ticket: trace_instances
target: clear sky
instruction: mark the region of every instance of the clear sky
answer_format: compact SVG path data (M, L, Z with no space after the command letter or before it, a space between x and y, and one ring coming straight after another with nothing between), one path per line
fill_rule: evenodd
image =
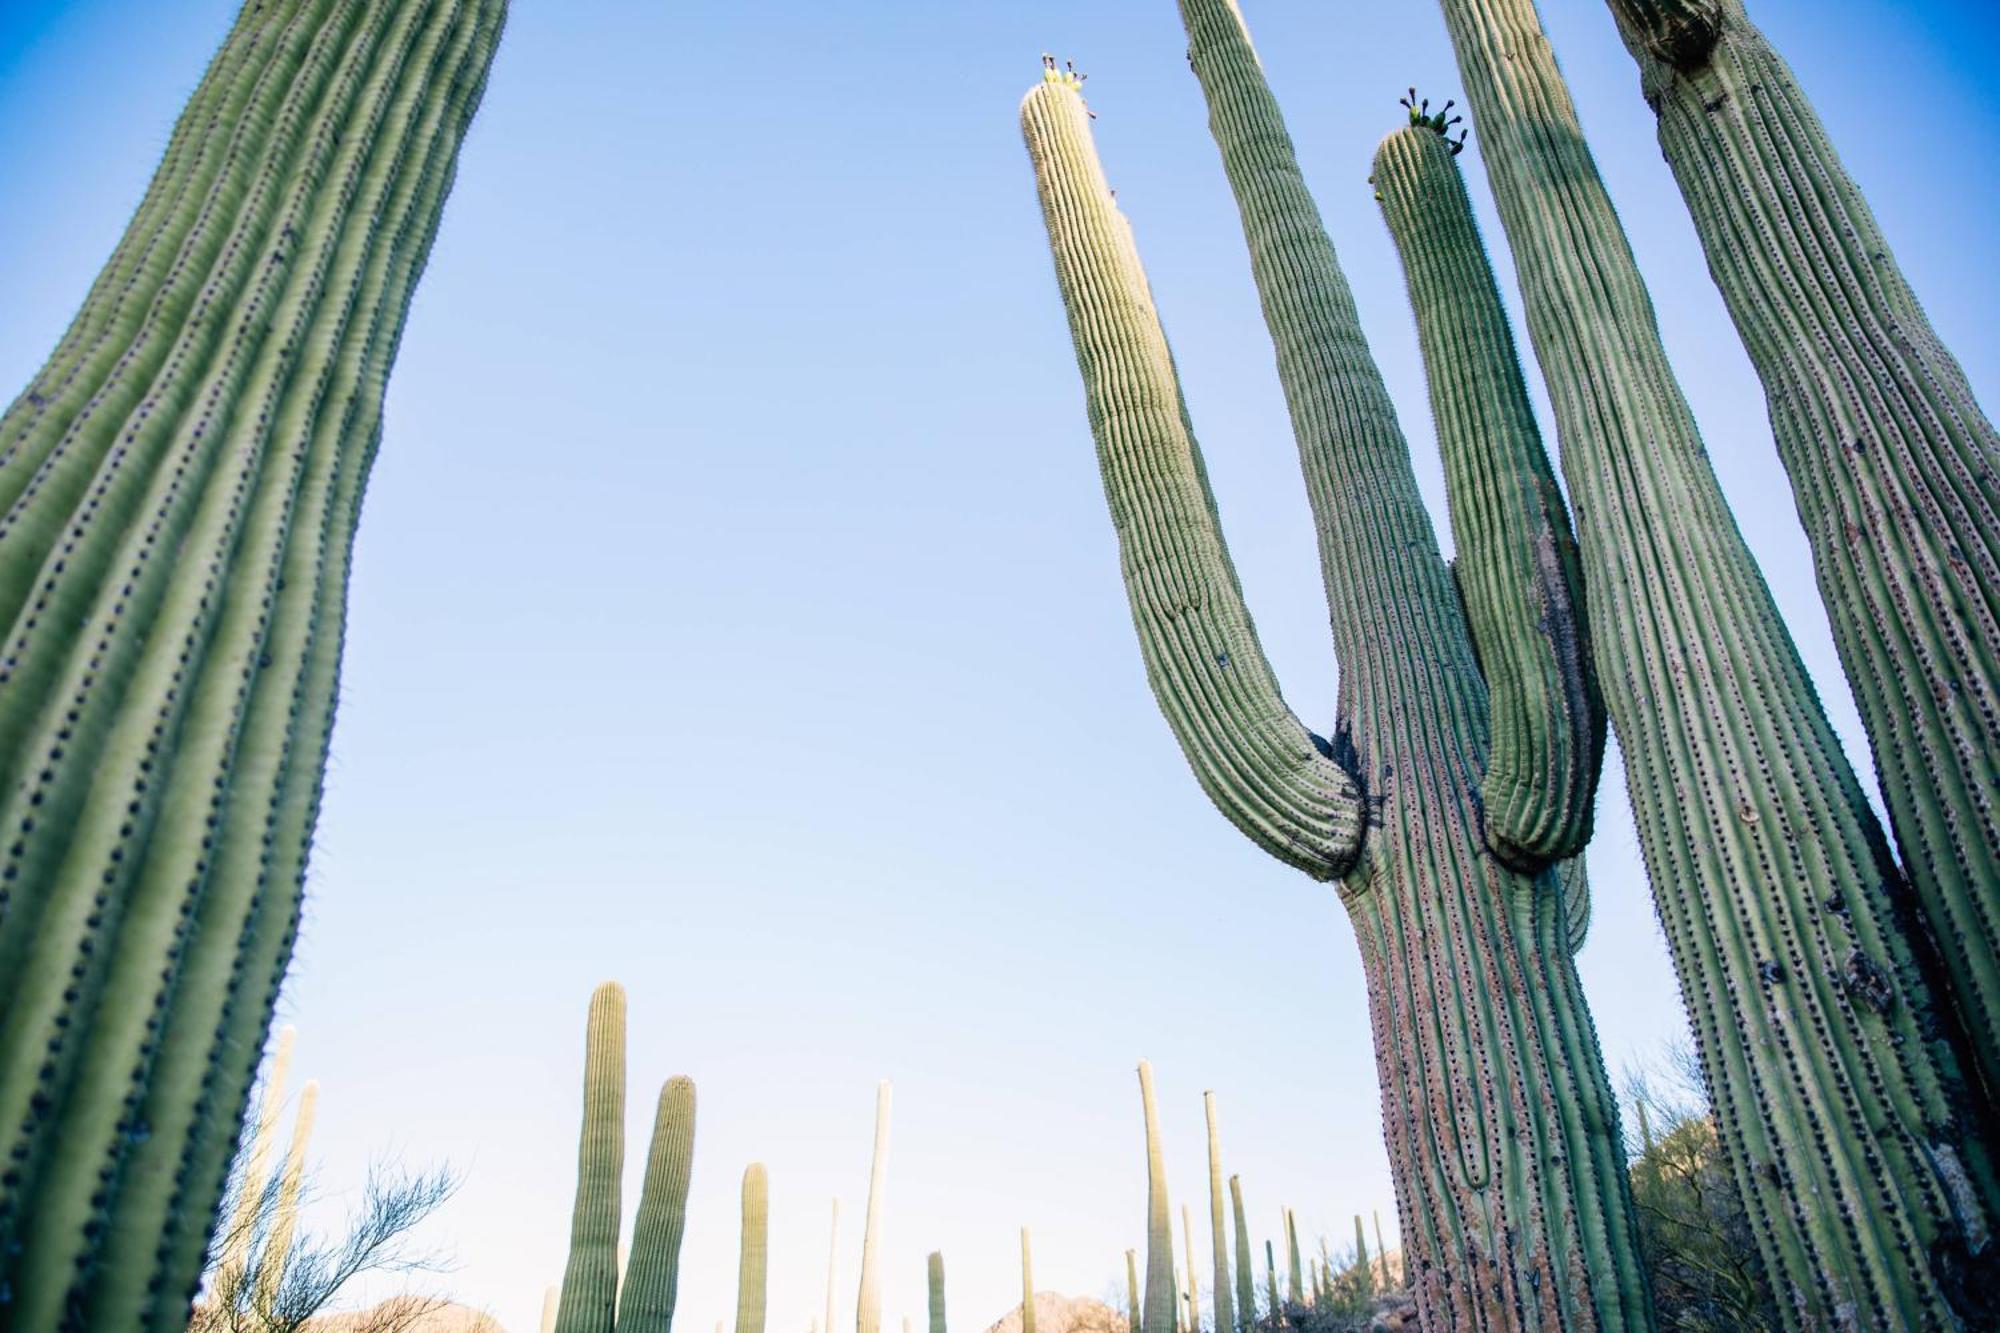
M1350 930L1333 894L1251 849L1198 793L1144 685L1014 106L1048 48L1088 69L1102 152L1150 268L1258 624L1298 712L1324 731L1336 687L1304 498L1241 242L1170 0L517 2L398 363L358 551L346 676L304 937L282 1008L300 1030L295 1073L323 1083L316 1157L336 1193L385 1150L468 1173L431 1235L457 1254L451 1289L525 1331L565 1258L587 994L604 977L631 990L631 1205L654 1091L673 1072L696 1077L701 1111L680 1321L695 1333L732 1314L739 1174L755 1158L771 1168L773 1330L800 1333L821 1309L829 1199L843 1200L840 1318L851 1319L875 1081L896 1082L884 1315L923 1320L923 1255L944 1250L957 1326L983 1327L1018 1299L1017 1227L1032 1225L1041 1287L1100 1294L1144 1237L1137 1058L1158 1067L1175 1200L1204 1204L1199 1092L1213 1087L1258 1230L1275 1235L1281 1205L1338 1241L1354 1212L1392 1211L1362 983ZM231 0L0 0L0 392L26 381L114 242L233 7ZM1758 0L1752 10L1799 72L1940 328L1990 402L2000 383L1998 173L1988 138L2000 43L1984 3ZM1603 0L1546 0L1547 18L1720 473L1853 755L1866 763L1754 377L1710 283ZM1245 1L1441 520L1442 491L1401 274L1363 177L1407 82L1440 100L1459 91L1435 5ZM1616 772L1590 855L1597 921L1580 963L1613 1074L1682 1030Z

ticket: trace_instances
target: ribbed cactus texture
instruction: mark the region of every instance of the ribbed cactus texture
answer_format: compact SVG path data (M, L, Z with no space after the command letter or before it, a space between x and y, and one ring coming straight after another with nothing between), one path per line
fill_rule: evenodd
M630 1252L625 1262L617 1300L616 1333L669 1333L677 1302L678 1264L686 1228L696 1113L696 1093L692 1080L683 1075L669 1079L658 1096L651 1141Z
M1187 1327L1191 1330L1200 1330L1201 1324L1196 1255L1192 1230L1190 1207L1184 1203L1182 1209L1186 1294L1186 1311Z
M1796 77L1735 0L1613 0L1611 7L1639 64L1646 98L1658 115L1659 140L1692 214L1709 266L1766 389L1771 420L1811 548L1838 649L1870 738L1879 784L1905 868L1940 951L1947 985L1992 1102L2000 1102L2000 437L1912 292L1864 196L1848 174Z
M1158 1333L1178 1327L1177 1299L1172 1250L1171 1215L1153 1074L1150 1062L1141 1060L1137 1068L1144 1122L1147 1177L1148 1183L1146 1269L1143 1312L1144 1333Z
M1784 1316L1799 1326L1950 1327L1956 1320L1948 1287L1965 1290L1967 1233L1990 1233L1988 1163L1967 1137L1955 1094L1960 1080L1913 953L1905 885L1718 486L1660 340L1651 303L1530 0L1445 0L1444 6L1557 422L1570 497L1575 501L1600 681L1620 742L1651 884L1687 1002L1725 1153ZM1429 236L1463 205L1462 188L1437 163L1429 186L1378 181L1386 206L1400 192L1426 213L1415 234ZM1405 1226L1412 1277L1422 1289L1423 1247Z
M1230 1275L1224 1175L1221 1160L1220 1132L1215 1094L1211 1091L1204 1091L1204 1102L1207 1132L1213 1277L1214 1325L1217 1333L1228 1333L1236 1327L1235 1302Z
M1290 1302L1295 1305L1303 1305L1305 1301L1305 1290L1300 1246L1295 1215L1288 1206L1283 1212L1283 1224L1288 1250L1288 1294Z
M1234 1228L1236 1269L1235 1276L1235 1291L1237 1327L1246 1330L1254 1321L1256 1312L1251 1244L1248 1233L1240 1177L1232 1175L1229 1179Z
M349 549L397 342L505 12L503 0L381 6L350 0L246 4L184 112L133 220L55 353L0 421L0 929L0 1284L11 1298L0 1321L21 1327L184 1327L294 932L335 696Z
M1337 856L1300 853L1324 842L1303 822L1281 839L1285 859L1340 882L1367 970L1390 1156L1412 1246L1427 1277L1418 1297L1433 1328L1489 1322L1645 1324L1645 1304L1612 1101L1570 956L1563 904L1551 871L1530 875L1505 867L1488 849L1476 796L1487 752L1487 687L1385 388L1367 350L1351 296L1238 13L1226 0L1189 0L1181 7L1216 139L1238 203L1306 474L1340 671L1339 717L1317 767L1279 764L1266 752L1231 748L1245 721L1293 728L1247 621L1135 243L1106 186L1077 92L1056 80L1032 90L1022 109L1135 619L1156 697L1193 762L1235 775L1210 793L1252 834L1269 822L1236 808L1245 790L1299 791L1305 769L1320 776L1314 792L1344 791L1330 774L1344 773L1370 808L1366 842ZM1477 533L1479 541L1514 542L1515 533Z
M927 1265L929 1304L929 1333L947 1333L944 1263L942 1253L933 1251L928 1257Z
M1035 1333L1036 1328L1034 1302L1034 1290L1030 1236L1028 1227L1022 1227L1020 1232L1022 1284L1021 1327L1023 1333Z
M619 1277L619 1242L625 1137L626 1055L626 992L617 982L603 982L592 995L587 1018L582 1127L579 1140L577 1179L558 1333L599 1333L613 1328Z
M878 1087L869 1193L864 1224L863 1249L857 1310L857 1333L879 1333L881 1289L879 1253L883 1234L883 1210L886 1204L886 1179L891 1102L891 1084L883 1079Z
M760 1163L752 1163L746 1170L742 1180L741 1214L736 1333L764 1333L766 1318L768 1246L768 1179L765 1167Z

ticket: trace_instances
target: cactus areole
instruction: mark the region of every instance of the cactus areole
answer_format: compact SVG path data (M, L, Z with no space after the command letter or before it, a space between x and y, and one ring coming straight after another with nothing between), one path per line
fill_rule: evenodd
M1570 957L1564 907L1546 858L1570 850L1563 840L1497 855L1476 795L1492 747L1490 693L1461 602L1418 493L1405 441L1361 333L1355 307L1236 7L1225 0L1184 2L1192 61L1240 211L1298 442L1315 523L1340 675L1339 716L1328 740L1309 732L1287 708L1260 648L1222 537L1163 332L1129 227L1110 195L1077 92L1046 79L1027 94L1022 115L1148 678L1195 774L1218 807L1260 847L1317 877L1337 882L1363 951L1391 1162L1421 1311L1430 1329L1650 1327L1611 1095ZM1542 748L1565 759L1522 769L1546 787L1523 810L1572 809L1575 769L1591 764L1588 738ZM1533 551L1533 531L1481 528L1479 542ZM1568 724L1553 712L1532 720L1547 735Z
M136 214L53 355L0 419L0 947L0 1326L184 1330L294 934L336 697L350 549L381 421L386 380L505 16L504 0L389 5L350 0L245 4L187 104Z

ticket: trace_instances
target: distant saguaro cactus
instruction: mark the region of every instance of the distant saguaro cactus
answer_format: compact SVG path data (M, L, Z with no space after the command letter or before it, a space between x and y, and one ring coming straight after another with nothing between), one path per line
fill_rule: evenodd
M1949 1328L1993 1284L1966 1278L1996 1223L1991 1148L1970 1131L1960 1063L1921 962L1904 880L1724 498L1662 344L1649 295L1585 140L1532 0L1443 0L1561 439L1602 686L1618 734L1650 883L1688 1007L1722 1146L1781 1310L1800 1327ZM1400 248L1432 255L1464 277L1451 294L1484 293L1483 260L1456 168L1434 140L1407 129L1386 140L1375 177ZM1421 1236L1406 1224L1403 1238L1420 1301L1426 1280ZM1457 374L1456 363L1429 367L1433 378Z
M1128 1333L1142 1333L1143 1324L1142 1309L1135 1251L1127 1248L1125 1255L1128 1284Z
M1142 1060L1137 1069L1142 1098L1148 1185L1147 1222L1147 1261L1144 1297L1144 1333L1166 1333L1180 1327L1172 1251L1171 1216L1152 1069L1149 1062Z
M337 690L349 553L381 422L384 387L505 14L504 0L378 6L357 0L245 4L184 109L138 210L51 358L0 418L0 895L0 1287L14 1328L184 1329L296 929Z
M1255 1299L1251 1243L1248 1234L1240 1176L1232 1175L1229 1180L1233 1215L1236 1265L1235 1279L1238 1327L1247 1330L1255 1321Z
M1021 1333L1036 1333L1033 1273L1029 1229L1024 1226L1020 1232L1022 1282Z
M1285 1207L1283 1216L1284 1230L1288 1248L1288 1295L1292 1304L1302 1306L1306 1303L1306 1292L1300 1244L1295 1215L1291 1208Z
M762 1163L753 1163L746 1169L742 1183L742 1205L736 1333L764 1333L766 1318L768 1244L768 1175Z
M947 1333L944 1262L941 1252L934 1251L928 1257L927 1265L929 1300L929 1333Z
M1614 1327L1650 1325L1612 1098L1570 955L1568 919L1552 866L1586 837L1593 724L1569 705L1590 696L1584 680L1541 695L1550 710L1505 744L1524 756L1514 770L1550 783L1541 807L1521 802L1505 824L1489 823L1476 786L1495 744L1483 658L1417 488L1407 448L1335 255L1237 8L1226 0L1183 0L1191 58L1241 216L1305 471L1340 673L1340 705L1330 738L1313 734L1289 711L1260 647L1223 539L1166 340L1131 233L1105 182L1079 92L1055 70L1024 99L1022 114L1148 681L1196 776L1218 807L1260 848L1318 878L1339 882L1366 968L1389 1151L1412 1242L1436 1285L1419 1299L1436 1329L1513 1317L1549 1328L1589 1317ZM1582 669L1581 623L1552 613L1509 633L1549 639L1533 658ZM1532 553L1548 531L1495 523L1475 541ZM1504 674L1518 655L1496 652L1486 670Z
M616 982L605 982L592 995L587 1024L583 1127L579 1138L577 1191L573 1209L570 1245L555 1333L669 1333L676 1303L679 1255L685 1230L695 1118L695 1091L691 1080L680 1076L667 1081L660 1093L630 1253L621 1284L619 1255L625 1114L626 994Z
M1200 1333L1201 1319L1198 1291L1198 1274L1189 1207L1185 1202L1182 1206L1184 1253L1185 1251L1186 1307L1187 1326L1191 1333Z
M864 1224L863 1249L857 1310L857 1333L880 1333L881 1279L879 1265L879 1252L884 1224L883 1211L886 1204L886 1174L888 1157L891 1102L891 1084L883 1079L878 1087L869 1193Z
M1992 1104L2000 1104L2000 436L1916 299L1873 215L1790 68L1748 17L1740 0L1611 0L1610 6L1641 69L1644 92L1715 280L1764 384L1777 443L1790 476L1841 659L1863 717L1901 859L1940 949L1949 990Z
M1204 1091L1204 1103L1208 1140L1209 1183L1213 1266L1213 1296L1216 1333L1231 1333L1237 1326L1230 1273L1224 1175L1222 1167L1218 1115L1215 1094L1211 1091Z

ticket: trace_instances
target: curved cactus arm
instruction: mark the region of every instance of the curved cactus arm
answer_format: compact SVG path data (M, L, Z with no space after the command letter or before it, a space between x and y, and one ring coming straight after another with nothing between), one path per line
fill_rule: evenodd
M1236 1326L1235 1298L1230 1277L1228 1233L1226 1222L1225 1184L1221 1158L1218 1112L1215 1095L1212 1091L1204 1091L1204 1100L1208 1139L1210 1210L1213 1268L1214 1321L1216 1333L1230 1333Z
M1872 211L1791 70L1735 0L1614 0L1612 7L1658 119L1658 139L1692 215L1707 263L1766 390L1772 425L1808 539L1837 647L1868 733L1881 793L1920 909L1940 953L1944 983L1992 1105L2000 1105L2000 435L1911 289Z
M619 1277L618 1261L625 1120L626 993L617 982L605 982L592 994L587 1023L583 1113L578 1156L578 1176L558 1333L609 1333L613 1328Z
M883 1234L891 1104L891 1086L889 1080L881 1080L878 1090L869 1193L864 1223L863 1248L857 1309L857 1333L879 1333L881 1290L879 1254Z
M766 1320L768 1246L768 1181L766 1169L761 1163L753 1163L746 1170L742 1184L742 1208L736 1333L764 1333Z
M1144 1121L1148 1189L1146 1274L1143 1323L1144 1333L1168 1333L1178 1327L1178 1304L1174 1271L1171 1215L1151 1063L1142 1060L1138 1066Z
M1309 732L1288 709L1260 645L1223 537L1168 345L1127 225L1114 202L1088 129L1088 113L1073 85L1044 80L1021 103L1021 125L1034 166L1057 274L1087 395L1090 421L1120 549L1127 592L1153 692L1203 790L1245 835L1270 854L1322 880L1344 876L1358 855L1365 824L1363 796L1334 745Z
M1248 1233L1240 1176L1233 1175L1228 1179L1233 1215L1236 1266L1235 1283L1237 1327L1246 1330L1255 1323L1256 1304L1251 1243ZM1219 1327L1217 1333L1227 1333Z
M929 1333L947 1333L944 1260L941 1252L933 1251L928 1256L927 1267L929 1302Z
M675 1076L663 1086L658 1099L651 1142L630 1251L619 1288L616 1315L617 1333L670 1333L677 1300L679 1258L685 1232L697 1106L695 1085L687 1076Z
M1946 1279L1991 1228L1991 1173L1954 1092L1963 1082L1913 946L1904 882L1721 491L1662 344L1650 299L1531 0L1443 0L1500 216L1512 246L1529 329L1548 386L1578 526L1600 680L1619 739L1651 886L1688 1006L1725 1156L1780 1305L1801 1323L1894 1327L1950 1326L1957 1298Z
M1583 608L1581 567L1567 512L1536 425L1509 326L1455 159L1457 148L1428 124L1397 129L1377 148L1371 177L1403 265L1422 347L1457 553L1454 569L1467 621L1490 694L1490 746L1480 790L1485 837L1502 861L1527 872L1577 854L1588 839L1607 730Z

